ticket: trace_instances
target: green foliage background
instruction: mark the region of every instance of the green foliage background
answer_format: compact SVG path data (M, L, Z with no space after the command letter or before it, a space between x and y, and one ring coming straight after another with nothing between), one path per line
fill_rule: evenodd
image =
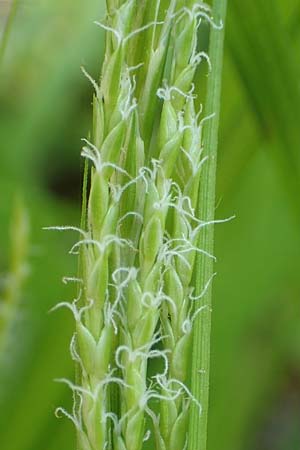
M212 340L212 360L208 450L296 450L300 448L300 328L299 324L300 214L299 188L300 158L300 9L298 0L230 0L229 5L225 49L216 216L221 219L236 214L234 222L216 226L217 276L215 280ZM103 51L103 33L92 22L103 17L104 1L75 2L68 0L21 1L16 15L0 71L0 268L2 280L9 267L10 242L9 231L15 194L22 196L31 221L29 265L30 273L23 290L22 301L1 361L0 374L0 450L74 450L74 431L66 419L58 420L54 417L55 406L71 407L71 395L65 387L52 381L58 377L73 377L73 365L68 353L68 344L74 326L68 311L47 312L58 301L73 298L72 287L61 284L62 276L76 274L76 260L67 253L76 236L41 230L45 226L79 223L81 171L80 138L87 135L91 119L91 88L79 69L82 63L95 78L99 72ZM8 4L0 2L2 27Z

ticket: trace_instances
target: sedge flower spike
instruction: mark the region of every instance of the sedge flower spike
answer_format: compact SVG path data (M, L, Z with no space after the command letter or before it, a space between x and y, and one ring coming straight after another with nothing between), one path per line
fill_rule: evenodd
M74 315L76 329L70 346L71 355L78 367L76 383L63 379L57 380L67 384L73 392L74 406L72 414L59 407L57 413L71 419L77 430L78 450L143 450L149 439L156 450L183 450L189 447L189 415L191 409L202 415L202 404L193 392L190 376L190 355L193 345L194 325L205 311L210 309L206 296L213 278L212 271L199 292L195 291L195 267L199 254L204 264L214 259L212 253L198 245L202 231L214 226L215 220L198 217L198 202L202 173L210 157L203 143L203 130L206 122L214 119L213 111L204 116L197 97L195 77L198 68L202 63L213 72L213 62L205 52L199 50L198 29L205 20L216 33L221 24L215 22L210 7L201 1L183 0L108 0L106 21L94 22L106 32L105 56L99 84L83 67L83 72L93 87L93 123L89 139L83 139L82 157L86 160L82 222L80 227L55 227L59 230L77 230L80 236L69 252L79 256L79 275L64 279L78 284L78 296L72 303L62 302L57 307L66 306Z

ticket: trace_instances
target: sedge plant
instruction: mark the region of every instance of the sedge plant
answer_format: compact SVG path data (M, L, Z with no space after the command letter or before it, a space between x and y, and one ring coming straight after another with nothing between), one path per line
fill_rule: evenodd
M76 329L70 347L77 369L76 382L62 379L73 390L74 406L72 414L59 407L56 413L68 415L77 429L78 450L142 450L150 439L151 447L160 450L205 450L209 358L210 296L213 268L214 191L223 31L226 1L216 0L212 8L199 0L107 0L106 20L95 24L105 30L106 50L99 84L83 69L94 88L92 129L89 138L84 140L82 155L86 159L83 195L81 228L57 227L79 231L80 237L70 252L79 256L79 276L68 279L78 284L78 296L72 303L62 302L56 307L65 306L74 314ZM209 73L206 103L202 109L195 86L195 81L200 65ZM199 29L204 22L211 28L210 56L201 49L198 41Z

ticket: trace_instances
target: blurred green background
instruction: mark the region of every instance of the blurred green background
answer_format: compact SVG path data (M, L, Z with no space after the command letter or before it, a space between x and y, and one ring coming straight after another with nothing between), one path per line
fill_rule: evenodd
M300 5L298 0L229 0L226 33L216 215L221 218L237 215L234 221L216 227L217 276L214 287L211 381L208 450L300 450L300 322L299 318L300 264ZM81 64L97 79L103 55L103 34L92 22L104 15L104 0L77 2L70 0L20 0L6 48L0 63L0 293L5 296L9 271L13 266L14 253L10 237L19 233L12 225L16 207L15 197L22 197L30 222L30 242L27 260L29 270L22 285L20 299L12 327L6 334L0 364L0 450L74 450L74 429L67 419L56 420L54 413L56 406L71 407L71 396L64 386L53 382L54 377L73 377L73 364L67 352L73 326L70 314L64 310L48 315L49 309L61 300L69 300L74 294L72 287L61 283L62 276L76 274L76 260L67 253L77 235L41 230L44 226L78 224L80 219L80 187L81 181L80 138L87 135L91 121L91 87L80 71ZM0 0L1 31L5 28L11 2Z

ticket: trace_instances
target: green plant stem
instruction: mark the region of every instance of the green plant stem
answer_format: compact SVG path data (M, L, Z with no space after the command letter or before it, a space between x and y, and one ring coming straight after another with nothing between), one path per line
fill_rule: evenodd
M1 38L0 45L0 67L2 63L4 58L4 57L8 41L12 28L13 23L16 15L19 3L19 0L13 0L12 4L10 8L9 14L7 18Z
M209 158L204 168L200 186L198 208L198 217L205 221L214 220L217 151L222 71L224 32L224 27L226 12L227 0L215 0L213 6L213 16L216 23L223 22L222 30L211 28L209 52L212 65L212 72L208 80L206 108L206 116L215 113L214 118L206 122L203 134L204 150ZM202 414L199 416L199 411L195 405L192 406L189 424L189 450L207 450L207 427L209 392L210 344L212 288L210 284L205 296L204 303L207 307L195 322L194 329L192 357L191 388L193 394L202 406ZM213 275L213 261L200 255L196 261L196 296L200 293L207 282ZM199 247L210 253L214 251L214 227L204 227L199 239Z

